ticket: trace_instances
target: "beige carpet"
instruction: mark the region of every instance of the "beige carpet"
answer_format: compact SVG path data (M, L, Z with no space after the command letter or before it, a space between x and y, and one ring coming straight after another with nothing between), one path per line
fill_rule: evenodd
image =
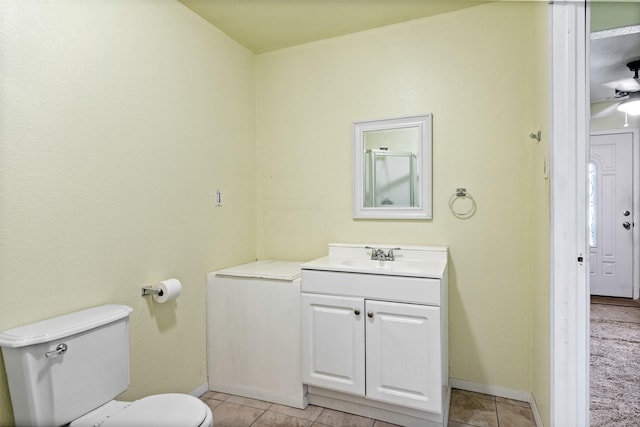
M591 319L591 377L590 381L591 407L591 427L635 427L640 426L640 324L613 320Z

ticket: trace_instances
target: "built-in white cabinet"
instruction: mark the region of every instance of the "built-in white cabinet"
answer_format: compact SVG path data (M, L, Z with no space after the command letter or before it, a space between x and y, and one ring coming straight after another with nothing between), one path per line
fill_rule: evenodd
M210 272L207 276L207 369L209 390L301 408L306 406L306 388L302 383L300 280L300 262L261 260Z
M396 257L397 261L371 262L358 254L368 255L364 246L342 244L330 249L330 256L303 265L301 282L302 322L302 352L303 382L309 386L308 402L408 426L446 426L448 401L447 272L446 266L447 256L446 247L414 247L405 250L406 258Z
M302 294L303 320L303 381L308 384L368 397L373 399L429 411L439 412L442 398L441 377L440 313L439 307L334 296Z

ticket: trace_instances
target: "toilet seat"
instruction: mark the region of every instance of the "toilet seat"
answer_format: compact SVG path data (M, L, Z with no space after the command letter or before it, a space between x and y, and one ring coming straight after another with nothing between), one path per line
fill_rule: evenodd
M149 396L130 403L122 402L113 402L109 410L99 409L83 417L70 425L77 427L92 426L106 427L174 427L178 426L185 427L208 427L212 425L212 419L211 412L207 405L192 395L169 393Z

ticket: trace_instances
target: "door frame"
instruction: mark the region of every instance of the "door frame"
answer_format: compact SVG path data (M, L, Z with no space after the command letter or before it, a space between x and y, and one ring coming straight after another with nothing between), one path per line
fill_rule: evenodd
M550 156L551 160L550 213L550 404L551 426L589 426L589 295L586 216L587 208L587 163L589 128L588 84L589 80L589 0L552 1L550 8L549 44L551 81L550 94Z
M640 257L637 255L640 254L640 197L639 193L640 187L640 157L639 142L640 130L637 128L624 128L620 129L596 130L590 132L590 136L618 134L625 134L630 133L632 137L632 204L633 214L632 218L634 225L632 232L632 298L637 300L640 296Z

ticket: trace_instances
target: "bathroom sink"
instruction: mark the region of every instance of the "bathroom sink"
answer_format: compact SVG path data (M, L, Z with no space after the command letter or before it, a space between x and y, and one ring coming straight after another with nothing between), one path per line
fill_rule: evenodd
M328 256L311 261L302 265L302 270L314 270L353 273L430 278L442 278L446 271L447 257L447 250L443 247L433 247L405 246L394 251L395 260L379 260L371 259L371 249L365 244L330 244ZM400 246L378 245L387 252L389 248L395 248Z
M443 294L446 290L447 264L447 248L434 246L382 245L335 243L329 245L329 255L324 257L302 264L301 291L313 294L327 294L351 297L358 296L370 299L431 305L439 305ZM401 248L393 251L395 260L383 260L371 259L372 250L370 246L380 246L386 254L390 248Z

